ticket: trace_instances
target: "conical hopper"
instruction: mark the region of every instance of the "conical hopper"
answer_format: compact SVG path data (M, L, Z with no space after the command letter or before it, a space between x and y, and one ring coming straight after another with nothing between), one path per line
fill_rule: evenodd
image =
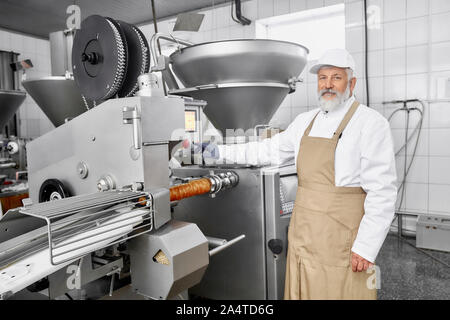
M0 90L0 131L7 124L14 115L26 97L26 93L25 92L10 90Z
M78 88L75 83L75 81L61 76L53 76L34 80L30 79L22 82L25 89L36 102L55 127L57 127L65 123L69 119L76 117L87 110Z
M242 39L204 43L187 47L173 53L170 57L173 71L186 89L171 90L169 93L190 96L196 99L206 100L208 104L203 110L214 126L225 134L227 129L241 129L245 131L259 125L268 124L270 120L286 96L290 91L289 80L299 76L306 64L307 60L308 49L298 44L282 41L259 39L248 40Z

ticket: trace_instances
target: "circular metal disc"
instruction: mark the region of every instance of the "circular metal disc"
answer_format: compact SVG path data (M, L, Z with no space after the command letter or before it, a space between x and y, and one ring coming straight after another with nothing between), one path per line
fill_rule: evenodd
M144 35L140 31L139 29L125 22L117 20L117 22L125 35L127 45L128 55L129 55L127 72L122 87L118 93L118 97L128 97L133 95L138 90L138 83L137 79L140 74L148 72L149 66L149 47Z
M81 92L87 99L94 100L105 100L115 95L123 82L126 71L127 55L125 39L120 29L112 20L98 15L92 15L83 20L81 25L81 29L77 31L73 42L72 59L74 77ZM92 57L90 61L86 60L86 57Z

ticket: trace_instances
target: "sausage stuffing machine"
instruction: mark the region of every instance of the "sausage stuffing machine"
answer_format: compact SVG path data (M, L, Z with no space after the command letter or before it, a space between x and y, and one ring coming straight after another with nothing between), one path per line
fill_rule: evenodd
M181 128L184 132L184 109L193 99L151 96L150 83L138 83L138 76L149 71L149 49L146 41L139 29L124 22L99 16L90 16L84 20L74 39L72 55L74 78L85 100L94 101L96 106L27 144L30 198L23 207L8 211L0 220L0 298L13 298L25 292L45 295L51 298L100 298L120 287L127 278L133 292L152 299L173 298L200 281L209 262L208 258L242 239L244 234L229 242L222 238L219 245L207 238L195 224L171 219L171 202L204 193L220 192L238 184L238 177L233 171L193 178L185 184L169 187L169 141L180 139L174 133ZM102 280L106 278L110 280L106 286Z
M154 299L171 299L185 293L213 299L282 299L288 226L294 200L297 181L294 167L227 165L189 165L169 169L171 146L183 140L186 108L202 106L204 114L223 135L230 129L243 129L244 137L255 136L258 128L267 124L287 94L295 91L298 78L306 63L307 49L294 43L269 40L236 40L212 42L195 45L172 36L154 35L150 47L140 29L124 22L95 15L85 19L75 34L72 53L73 76L87 110L27 145L30 197L22 207L8 211L0 221L0 298L13 298L26 291L54 298L100 298L130 284L131 293ZM169 57L161 56L156 49L158 40L173 41L178 49ZM157 75L160 71L169 95L163 95Z

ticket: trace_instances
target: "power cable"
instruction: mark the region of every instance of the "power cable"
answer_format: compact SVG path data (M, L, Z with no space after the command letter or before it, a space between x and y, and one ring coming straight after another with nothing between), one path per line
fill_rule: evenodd
M366 92L366 105L370 107L370 100L369 87L368 66L368 34L367 13L367 2L368 1L364 0L364 22L365 42L365 64Z

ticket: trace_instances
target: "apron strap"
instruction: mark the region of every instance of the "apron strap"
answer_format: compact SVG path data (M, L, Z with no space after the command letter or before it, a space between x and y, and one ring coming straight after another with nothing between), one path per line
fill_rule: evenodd
M304 133L304 136L309 136L309 134L312 128L314 122L317 116L320 112L320 110L318 111L314 117L307 128Z
M334 132L333 138L334 140L338 140L341 136L348 123L356 111L360 103L359 102L355 100L354 102L347 113L346 114L335 133Z
M341 122L338 128L334 134L332 138L336 140L338 140L340 137L346 126L356 111L360 103L358 101L354 101L354 102L345 116ZM320 112L320 110L318 111L308 126L304 133L304 136L309 136L311 130L316 118Z

